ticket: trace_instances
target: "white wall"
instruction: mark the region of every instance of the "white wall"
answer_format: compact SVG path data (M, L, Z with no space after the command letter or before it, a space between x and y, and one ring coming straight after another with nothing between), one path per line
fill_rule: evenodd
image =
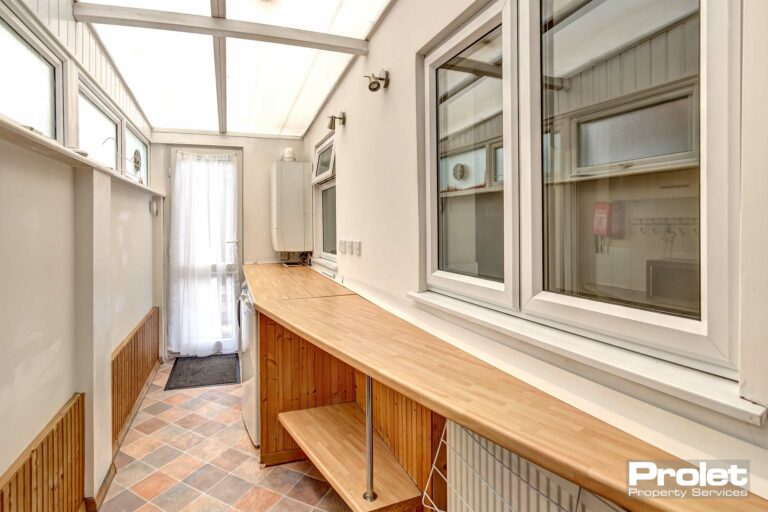
M391 311L525 381L682 458L734 458L737 454L752 460L753 489L768 494L768 430L712 413L709 417L682 401L667 401L662 409L616 390L629 388L625 383L606 385L588 381L567 370L579 367L562 359L557 368L474 332L461 328L417 307L405 295L423 288L420 272L425 254L419 226L423 217L420 132L423 122L420 101L422 64L418 53L433 46L448 26L477 4L468 0L422 0L418 2L397 2L371 39L369 56L357 58L306 134L305 154L312 155L316 143L327 133L325 115L345 111L348 123L336 129L337 203L337 238L362 241L362 256L338 254L339 279ZM758 225L766 188L763 157L760 166L744 167L743 173L763 173L750 182L761 187L754 192L754 202L743 206ZM384 68L390 70L390 88L371 94L363 75ZM765 290L750 290L751 297L762 297L760 304L745 305L757 315L753 335L765 332ZM754 251L751 269L765 277L765 245L750 244L749 251ZM765 335L752 354L765 354ZM633 397L655 397L646 390L636 390ZM765 358L757 355L763 370ZM756 138L765 131L755 131Z
M144 317L153 305L153 219L149 210L149 197L124 185L113 183L111 193L111 283L112 301L111 346L116 348Z
M270 213L269 176L272 162L281 159L284 147L291 147L295 150L297 160L304 160L304 149L302 141L293 139L283 139L240 137L219 135L179 134L161 132L153 132L152 139L153 162L157 165L161 165L161 169L168 169L170 153L167 148L171 145L180 145L232 148L241 148L243 152L243 262L248 263L276 260L277 255L272 249L270 234ZM153 172L153 187L160 187L158 178Z
M0 473L4 472L21 452L45 426L76 390L75 363L74 188L73 171L65 166L20 149L0 139L0 262L3 271L0 297L0 413Z

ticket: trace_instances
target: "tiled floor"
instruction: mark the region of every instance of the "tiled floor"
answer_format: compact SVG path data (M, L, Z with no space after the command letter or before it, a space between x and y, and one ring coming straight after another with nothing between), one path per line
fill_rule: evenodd
M235 511L260 512L345 511L349 510L309 460L269 468L264 467L258 463L258 449L253 446L243 424L241 414L242 387L234 385L163 391L173 362L169 360L158 372L115 460L117 472L101 512L163 511L168 512L212 512Z

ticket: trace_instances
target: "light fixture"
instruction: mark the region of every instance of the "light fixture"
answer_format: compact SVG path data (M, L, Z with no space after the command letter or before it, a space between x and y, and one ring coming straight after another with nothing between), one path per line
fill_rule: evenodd
M378 76L372 73L364 76L369 79L368 89L372 92L375 92L381 89L382 87L386 89L389 84L389 71L381 69Z
M346 115L344 112L340 112L338 116L332 115L328 116L329 120L327 127L331 130L335 130L337 119L341 126L344 126L346 122Z

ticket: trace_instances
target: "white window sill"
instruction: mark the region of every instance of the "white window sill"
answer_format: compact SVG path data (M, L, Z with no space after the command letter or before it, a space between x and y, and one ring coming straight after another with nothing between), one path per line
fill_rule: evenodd
M506 314L434 292L409 293L409 295L421 308L453 323L526 352L535 352L536 357L573 371L573 366L562 362L575 362L582 366L576 372L594 380L599 374L617 377L699 407L757 426L762 426L768 413L768 409L740 397L738 383L728 379L678 365Z
M334 273L338 271L338 266L337 262L326 258L312 258L311 263L312 267L316 265L324 268L325 269L333 271Z

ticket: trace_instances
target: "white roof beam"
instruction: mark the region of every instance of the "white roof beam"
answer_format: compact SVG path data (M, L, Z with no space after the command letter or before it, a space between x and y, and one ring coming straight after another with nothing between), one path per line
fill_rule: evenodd
M215 76L216 82L219 132L223 134L227 132L227 96L226 69L227 64L226 57L226 38L219 36L213 36ZM226 0L211 0L211 15L215 18L226 18Z
M80 22L126 26L204 34L213 36L228 37L319 49L329 51L359 55L368 55L368 44L366 40L324 33L236 20L135 8L76 2L74 6L74 18Z

